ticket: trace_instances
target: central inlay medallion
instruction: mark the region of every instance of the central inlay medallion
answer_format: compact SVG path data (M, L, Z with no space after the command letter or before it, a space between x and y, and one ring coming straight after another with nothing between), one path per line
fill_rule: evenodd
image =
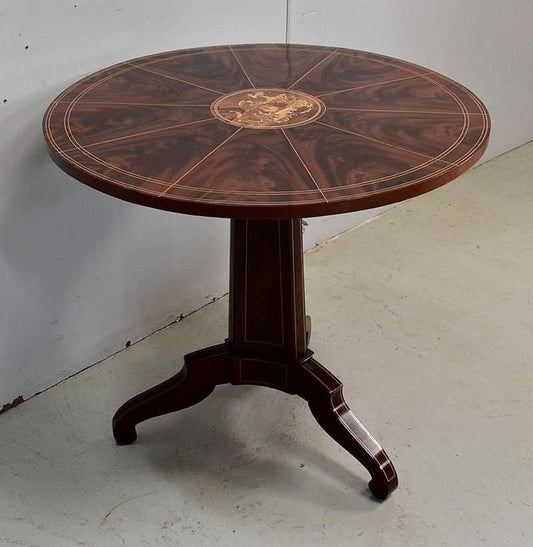
M324 113L326 108L323 102L317 98L302 92L284 89L270 88L255 88L232 92L217 99L211 104L211 112L218 119L235 126L256 129L276 129L292 127L310 123L321 117Z

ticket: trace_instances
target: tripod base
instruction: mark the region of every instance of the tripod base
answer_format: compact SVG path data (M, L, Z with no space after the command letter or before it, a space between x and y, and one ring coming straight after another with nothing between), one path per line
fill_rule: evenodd
M232 354L231 345L227 343L201 350L184 356L185 364L178 374L133 398L120 407L113 419L113 433L118 444L130 444L136 440L136 425L140 422L194 405L208 396L217 385L228 383L237 384L252 384L275 388L288 393L298 395L306 400L314 416L322 428L361 463L371 474L369 488L376 498L383 500L397 487L398 481L393 465L383 449L355 416L344 401L341 382L314 358L310 350L299 363L287 363L265 360L255 357L243 357Z
M184 357L185 365L178 374L158 385L136 396L121 406L113 418L113 433L118 444L129 444L136 440L136 424L149 419L192 406L207 397L220 384L253 384L273 388L301 397L307 401L312 413L322 428L364 466L372 476L368 487L377 499L384 499L397 487L398 479L392 463L382 448L346 405L343 396L341 382L315 359L308 347L311 332L311 320L305 313L302 237L301 220L232 220L231 254L229 338L225 343L188 354Z

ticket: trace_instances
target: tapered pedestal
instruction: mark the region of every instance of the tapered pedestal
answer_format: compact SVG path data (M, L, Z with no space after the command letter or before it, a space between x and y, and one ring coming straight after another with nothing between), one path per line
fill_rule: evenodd
M303 267L302 224L300 219L286 220L231 220L231 256L229 336L225 343L185 355L185 365L177 375L133 398L120 407L113 419L113 432L118 444L128 444L136 439L135 425L145 420L194 405L209 395L217 385L226 383L239 384L254 384L278 389L287 393L299 395L307 401L311 411L322 428L361 463L371 474L370 489L377 499L384 499L397 487L398 481L393 465L383 449L349 409L343 398L341 382L313 358L313 353L307 347L310 334L310 320L305 314L305 300Z

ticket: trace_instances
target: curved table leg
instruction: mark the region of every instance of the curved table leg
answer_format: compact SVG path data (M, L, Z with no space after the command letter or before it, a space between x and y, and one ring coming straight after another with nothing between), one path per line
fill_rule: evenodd
M218 384L229 382L231 377L231 359L224 343L189 354L184 357L185 364L178 374L163 382L134 397L125 403L118 409L113 418L113 434L118 444L129 444L135 441L137 437L135 428L137 424L148 419L186 408L199 402L208 396Z
M311 411L321 427L335 440L361 463L369 472L371 476L369 487L373 495L383 501L398 486L398 480L396 472L391 461L384 450L348 407L343 397L341 382L319 363L313 359L309 359L299 368L298 394L308 402Z

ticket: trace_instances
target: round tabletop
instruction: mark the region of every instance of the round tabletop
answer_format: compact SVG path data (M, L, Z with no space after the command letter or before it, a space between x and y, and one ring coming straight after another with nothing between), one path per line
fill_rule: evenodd
M168 52L127 61L92 74L69 87L52 102L44 116L43 127L53 160L67 173L94 188L131 202L175 212L233 218L293 218L326 215L380 206L421 194L451 181L474 164L487 147L490 119L481 101L466 88L444 76L423 67L381 55L346 49L305 45L261 44L224 46Z

